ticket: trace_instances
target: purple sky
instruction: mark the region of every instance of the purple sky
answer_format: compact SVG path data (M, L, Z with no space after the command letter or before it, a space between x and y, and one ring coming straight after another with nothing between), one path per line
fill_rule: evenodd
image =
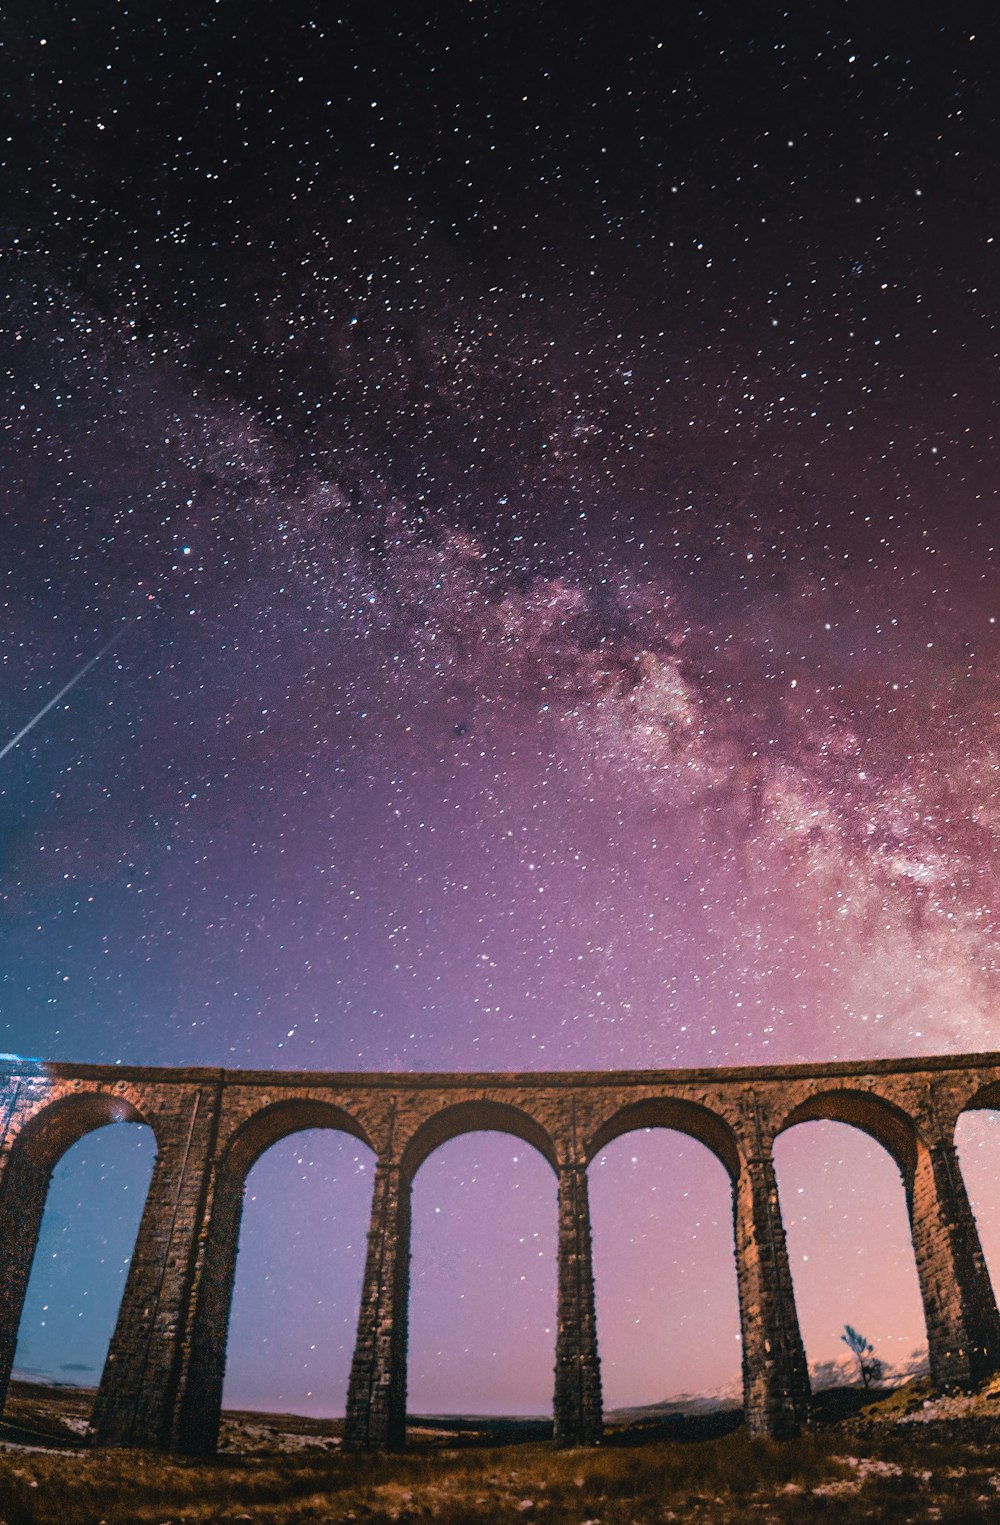
M676 7L665 26L584 6L574 28L531 7L339 8L337 22L296 0L276 15L198 2L161 17L148 6L4 22L12 76L3 518L3 746L116 632L121 639L0 763L0 1037L6 1050L62 1060L361 1070L660 1067L957 1052L996 1047L1000 600L996 562L996 108L985 41L960 16L895 31L857 6L787 18L778 8ZM552 1368L554 1181L526 1145L476 1135L432 1156L416 1179L411 1399L419 1408L544 1409ZM609 1401L635 1401L729 1381L739 1360L727 1184L712 1156L667 1133L620 1140L592 1170L601 1344ZM372 1172L354 1140L306 1135L275 1147L250 1177L226 1397L321 1410L340 1407L353 1334ZM923 1341L899 1180L876 1145L840 1126L810 1124L780 1142L779 1174L807 1349L826 1360L849 1320L897 1359ZM125 1128L84 1140L60 1166L18 1351L24 1368L99 1367L151 1153ZM993 1117L962 1122L962 1156L996 1271L1000 1250Z

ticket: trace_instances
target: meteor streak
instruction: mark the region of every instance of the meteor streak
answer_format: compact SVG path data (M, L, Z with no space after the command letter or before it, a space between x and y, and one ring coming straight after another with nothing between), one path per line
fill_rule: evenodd
M120 631L93 656L88 660L66 684L25 724L19 732L0 749L0 761L38 724L53 707L55 707L65 696L119 640L124 632Z

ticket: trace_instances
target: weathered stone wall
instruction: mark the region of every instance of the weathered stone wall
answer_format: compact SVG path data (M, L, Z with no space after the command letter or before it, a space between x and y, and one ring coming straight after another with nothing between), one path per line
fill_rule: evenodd
M4 1062L0 1068L0 1399L6 1391L27 1281L52 1170L66 1149L93 1128L118 1119L148 1123L157 1138L158 1154L93 1417L96 1442L206 1454L215 1450L245 1177L256 1158L275 1141L302 1128L330 1127L348 1132L372 1149L376 1159L371 1225L344 1433L349 1448L387 1449L404 1443L411 1185L423 1161L443 1142L482 1129L512 1133L538 1150L557 1174L559 1210L558 1326L555 1344L554 1437L563 1445L600 1439L601 1394L586 1166L612 1139L640 1127L670 1127L698 1139L717 1155L731 1178L747 1419L754 1433L789 1436L809 1417L809 1389L772 1160L773 1139L799 1122L824 1118L846 1122L872 1135L895 1158L905 1187L934 1379L941 1387L967 1387L1000 1365L1000 1321L954 1147L954 1128L963 1110L1000 1106L1000 1054L930 1059L701 1071L435 1075L380 1075L149 1069Z

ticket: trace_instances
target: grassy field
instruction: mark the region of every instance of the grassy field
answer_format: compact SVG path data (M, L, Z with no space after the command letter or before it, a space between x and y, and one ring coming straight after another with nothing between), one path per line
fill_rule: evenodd
M668 1521L715 1522L909 1521L994 1521L1000 1518L1000 1428L990 1399L975 1412L941 1418L917 1390L882 1405L823 1423L797 1441L780 1445L750 1439L742 1428L703 1439L666 1438L654 1427L612 1430L605 1445L597 1449L557 1451L537 1440L491 1444L480 1435L426 1427L404 1455L385 1458L341 1455L328 1423L317 1421L294 1452L223 1455L211 1462L188 1463L143 1453L0 1449L0 1519L11 1525L146 1525L172 1525L176 1522L246 1522L439 1521L443 1525L482 1525L519 1520L598 1525L652 1525Z

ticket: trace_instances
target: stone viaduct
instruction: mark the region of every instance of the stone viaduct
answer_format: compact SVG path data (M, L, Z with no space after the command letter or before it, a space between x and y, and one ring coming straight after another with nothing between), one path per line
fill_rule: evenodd
M284 1136L307 1127L340 1129L369 1145L377 1160L358 1332L348 1391L344 1444L355 1449L392 1449L404 1443L411 1182L431 1151L462 1133L494 1129L524 1140L548 1160L558 1181L558 1327L555 1343L554 1435L558 1444L594 1443L602 1434L601 1390L591 1257L587 1165L603 1147L630 1130L667 1127L695 1137L715 1153L731 1176L746 1416L752 1432L780 1437L794 1434L808 1417L810 1396L772 1160L772 1142L782 1131L808 1120L833 1119L863 1129L890 1152L903 1178L927 1329L932 1379L941 1388L968 1388L1000 1365L1000 1320L953 1143L956 1121L965 1110L1000 1108L1000 1054L764 1068L599 1073L345 1074L102 1067L5 1060L0 1069L0 1401L6 1393L22 1307L51 1173L63 1153L87 1132L115 1120L147 1123L159 1148L94 1412L93 1435L98 1445L151 1447L193 1455L211 1453L216 1446L245 1177L261 1153Z

